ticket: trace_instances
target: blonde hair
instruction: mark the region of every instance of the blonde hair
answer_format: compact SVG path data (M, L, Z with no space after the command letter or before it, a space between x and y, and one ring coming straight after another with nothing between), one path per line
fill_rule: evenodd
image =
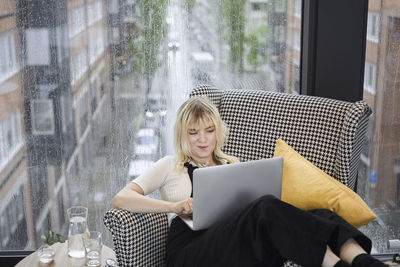
M208 119L214 124L216 135L216 145L213 154L213 158L216 162L221 164L225 161L228 163L232 163L240 161L235 157L227 154L222 151L222 147L226 141L228 136L228 128L221 118L218 110L208 97L204 96L196 96L191 98L190 98L182 104L178 111L174 129L174 142L176 157L176 169L179 170L183 169L183 164L190 160L190 150L188 142L188 130L191 125L199 123L200 120Z

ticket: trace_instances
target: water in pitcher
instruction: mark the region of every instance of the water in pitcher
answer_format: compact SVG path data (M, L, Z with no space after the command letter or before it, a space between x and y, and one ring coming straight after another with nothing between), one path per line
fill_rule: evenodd
M72 217L69 222L70 223L69 227L68 242L68 255L75 258L81 258L85 257L85 248L82 239L84 236L88 236L89 233L88 230L86 218L78 216L74 217Z

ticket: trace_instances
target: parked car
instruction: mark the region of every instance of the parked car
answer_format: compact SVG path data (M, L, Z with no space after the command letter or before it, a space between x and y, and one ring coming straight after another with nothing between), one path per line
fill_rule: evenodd
M167 105L160 99L153 96L148 98L145 109L145 116L143 122L143 126L147 128L151 128L160 129L163 122L163 120L167 113ZM160 134L158 130L157 132L159 134Z
M179 49L180 45L181 44L177 41L170 41L169 43L168 41L168 46L169 50L175 51Z
M159 143L159 137L154 128L143 128L138 131L136 139L134 145L134 157L136 156L140 157L142 155L147 155L151 157L157 157L158 155Z

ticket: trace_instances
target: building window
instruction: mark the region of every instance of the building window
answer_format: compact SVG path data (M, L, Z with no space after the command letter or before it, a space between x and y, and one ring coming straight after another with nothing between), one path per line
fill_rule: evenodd
M24 207L23 200L22 187L21 185L13 195L6 208L4 212L8 213L7 214L9 226L8 228L10 232L7 234L11 235L15 235L18 226L24 217Z
M284 13L286 10L286 0L276 0L274 1L275 5L275 12L280 13Z
M88 88L84 88L83 90L84 92L82 96L79 100L79 106L80 124L80 135L81 137L84 133L88 125L88 101L87 94L88 96L87 89Z
M0 34L0 82L1 82L7 79L13 75L18 71L18 67L16 55L15 42L14 35L14 31L10 31L5 33Z
M93 79L90 83L90 87L91 105L91 110L92 114L96 111L97 107L97 83L95 79Z
M7 243L8 243L10 231L9 230L9 225L7 221L7 214L4 214L0 215L0 244L2 248L6 248Z
M295 50L300 51L301 47L301 35L300 31L295 30L294 32L294 36L293 47Z
M108 11L110 14L114 14L118 13L119 9L119 1L117 0L109 0L108 3Z
M261 2L255 2L251 3L251 10L255 12L267 11L268 5L268 3L264 2L265 3Z
M87 70L87 53L85 49L84 49L77 53L76 55L72 56L72 72L71 70L72 76L72 83L74 83L78 81L84 74Z
M377 73L377 69L376 64L366 61L365 63L364 82L364 90L365 90L374 95L375 95L376 91L376 85Z
M16 203L15 201L17 208L17 219L18 223L25 217L24 214L25 214L24 209L24 201L23 190L23 186L21 186L19 191L16 197Z
M396 187L396 205L399 206L400 206L400 156L399 156L395 158L394 162L394 172L396 183L395 181ZM400 144L399 145L400 147Z
M102 98L105 92L104 75L105 71L104 73L104 68L102 68L99 72L98 78L100 90L100 98Z
M32 133L35 135L53 135L55 132L54 114L53 105L53 101L50 99L33 99L31 102L31 106L32 128Z
M90 138L87 138L83 143L81 147L82 159L83 169L88 169L89 165L91 161L90 148Z
M51 60L50 47L49 32L48 28L43 27L41 28L31 28L25 30L27 51L26 52L26 64L34 66L45 65L49 65Z
M93 64L98 57L104 52L104 36L102 31L96 32L98 31L90 31L90 35L89 52L89 60L90 64Z
M260 11L261 10L261 6L260 3L251 3L251 7L252 11Z
M41 216L41 220L42 219L36 226L36 238L39 240L41 240L41 236L46 234L52 228L51 224L50 211L51 210L47 209L42 212ZM44 217L42 217L42 216L46 216Z
M278 43L283 43L285 40L285 27L281 25L277 25L275 26L274 27L274 32L275 36L274 37L274 41Z
M23 145L21 130L20 114L18 109L13 112L0 121L0 170L4 169L3 168L13 157L21 148Z
M298 18L301 18L302 6L302 0L294 0L294 16Z
M88 25L91 25L100 20L103 16L102 2L101 1L98 1L88 4Z
M36 214L37 216L35 223L37 223L40 219L39 220L40 215L43 211L49 199L48 188L49 187L47 175L47 169L45 165L35 165L30 167L29 168L29 173L30 181L32 196L37 196L32 199L32 204L33 214Z
M81 6L73 9L69 13L69 36L72 37L79 33L85 29L85 23L84 8L85 7Z
M368 15L367 34L367 39L370 41L377 43L379 40L379 31L380 21L380 17L379 13L373 12L369 12Z
M294 63L293 66L294 64L294 91L296 94L300 94L300 69L298 63Z
M64 96L60 96L60 100L61 114L61 120L62 132L65 133L67 132L67 125L68 123L67 118L67 114L66 114L68 107L66 105L66 97Z
M63 187L61 187L57 194L57 201L58 213L59 225L62 226L65 225L66 218L65 215L64 205L63 192ZM63 227L59 227L61 228ZM61 230L63 229L59 229Z

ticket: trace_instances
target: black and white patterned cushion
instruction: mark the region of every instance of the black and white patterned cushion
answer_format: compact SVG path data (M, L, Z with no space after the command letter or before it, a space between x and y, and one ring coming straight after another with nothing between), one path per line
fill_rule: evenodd
M298 152L324 171L348 186L354 189L361 150L369 117L371 110L363 100L353 103L317 97L251 90L229 90L223 91L207 85L197 86L190 95L207 95L219 109L222 117L229 127L230 131L228 142L224 147L224 151L239 157L245 161L268 157L272 157L277 138L282 138ZM116 253L119 266L165 266L165 245L168 229L167 218L165 214L138 214L116 209L111 209L104 215L104 223L112 234ZM287 261L284 266L298 266Z

